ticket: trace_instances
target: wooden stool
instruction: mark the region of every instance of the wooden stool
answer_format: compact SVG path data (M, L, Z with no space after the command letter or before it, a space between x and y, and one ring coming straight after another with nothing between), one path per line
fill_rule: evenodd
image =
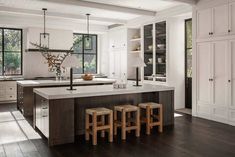
M159 132L163 132L163 111L162 104L152 103L154 102L149 102L147 103L143 103L139 104L140 109L145 109L146 111L146 117L141 116L141 121L142 123L146 123L146 134L149 135L151 130L153 126L159 126L158 130ZM158 110L158 114L156 115L154 115L153 110L156 109ZM155 121L156 120L158 121Z
M92 108L90 109L86 109L86 113L85 124L86 130L85 132L86 140L89 141L89 136L90 134L93 135L93 145L97 145L97 131L101 131L101 137L105 137L105 131L108 131L109 133L109 142L113 142L113 111L109 109L105 108ZM108 116L108 124L105 124L105 116ZM101 121L98 122L97 119L99 115L101 117ZM90 115L92 117L92 121L90 124Z
M137 106L129 105L122 105L120 106L115 106L114 109L114 135L117 135L117 127L121 127L122 131L122 140L125 140L126 138L126 131L130 132L131 130L135 130L137 138L138 137L140 136L140 115L139 108ZM119 112L121 112L121 121L118 121L117 114ZM136 118L135 116L134 121L131 117L131 113L135 113L136 114ZM127 113L127 118L126 116Z

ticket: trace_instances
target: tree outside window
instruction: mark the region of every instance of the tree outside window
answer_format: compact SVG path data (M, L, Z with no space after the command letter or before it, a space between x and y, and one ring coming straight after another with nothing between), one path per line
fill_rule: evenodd
M22 30L20 29L0 28L1 33L0 34L0 75L21 75L22 73Z
M74 69L74 73L79 74L88 73L92 74L96 74L97 72L97 35L91 35L87 36L86 34L74 34L74 54L75 52L80 62L82 63L80 67Z

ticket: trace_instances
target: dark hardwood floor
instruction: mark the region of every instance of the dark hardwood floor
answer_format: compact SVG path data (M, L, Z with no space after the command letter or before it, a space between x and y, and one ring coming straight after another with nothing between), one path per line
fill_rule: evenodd
M16 109L15 104L0 104L0 157L94 157L170 157L235 157L235 127L214 122L198 118L193 118L189 115L185 115L175 118L175 126L172 128L165 128L164 133L160 134L156 132L152 133L150 136L146 136L142 131L140 138L136 138L133 134L127 134L127 142L121 142L120 137L114 138L114 143L110 144L104 139L98 139L98 145L94 147L91 144L84 141L84 137L78 137L75 144L62 145L49 148L46 140L41 138L32 128L29 124L30 120L26 121Z

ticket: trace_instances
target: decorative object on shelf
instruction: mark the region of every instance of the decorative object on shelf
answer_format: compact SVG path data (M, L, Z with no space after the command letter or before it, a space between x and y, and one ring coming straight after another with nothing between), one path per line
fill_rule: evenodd
M44 47L34 43L29 43L34 46L35 46L46 60L48 65L49 71L52 72L56 72L56 79L59 80L61 79L61 65L64 61L66 57L70 55L73 48L73 46L66 52L67 51L60 53L59 53L56 55L51 53L50 51L51 50L46 47Z
M49 35L50 37L49 33L46 33L46 14L47 8L42 8L43 12L44 22L44 32L42 33L40 33L40 46L46 48L50 49L49 48Z
M152 51L153 49L153 45L149 45L148 48L149 51Z
M125 89L127 86L127 84L125 83L114 83L113 86L114 89Z
M157 44L157 48L161 50L165 49L165 44Z
M139 68L142 67L146 66L146 65L141 57L138 56L138 57L133 58L133 61L132 66L136 68L136 85L133 86L142 86L140 85L139 84Z
M89 31L89 18L90 14L88 13L86 14L87 18L87 35L84 40L84 49L87 50L92 50L93 45L92 44L92 36L90 36Z
M70 55L66 57L61 66L65 67L69 67L70 69L70 88L66 89L69 90L77 90L73 88L73 68L78 67L80 66L78 58L74 55Z
M93 80L93 75L91 74L85 74L80 77L85 81L89 81Z

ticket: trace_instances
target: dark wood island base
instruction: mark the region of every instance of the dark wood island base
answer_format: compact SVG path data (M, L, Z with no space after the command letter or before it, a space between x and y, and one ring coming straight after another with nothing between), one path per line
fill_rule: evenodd
M85 133L85 109L89 108L98 107L105 107L111 109L113 109L115 105L120 105L130 103L128 104L137 105L144 102L154 102L163 104L163 117L164 126L174 125L174 90L166 90L168 91L147 92L141 93L125 94L111 95L101 96L83 97L75 98L59 99L55 99L49 100L35 93L34 119L34 125L48 140L49 147L50 146L69 143L73 143L76 135L80 135Z

